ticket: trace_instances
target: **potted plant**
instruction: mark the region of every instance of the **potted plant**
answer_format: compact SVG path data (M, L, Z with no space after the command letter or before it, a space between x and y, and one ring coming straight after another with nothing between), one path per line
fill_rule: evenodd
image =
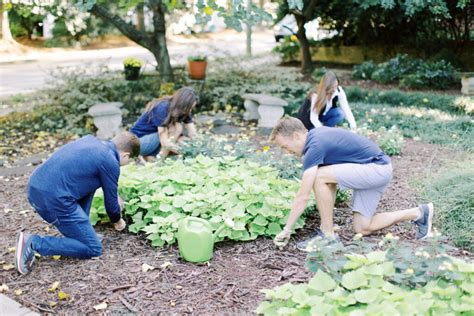
M188 59L188 67L189 77L192 79L201 80L205 78L206 67L207 65L207 60L206 56L189 56Z
M140 74L140 70L143 65L143 63L141 60L131 57L124 59L123 63L124 67L124 72L126 81L127 80L138 80Z

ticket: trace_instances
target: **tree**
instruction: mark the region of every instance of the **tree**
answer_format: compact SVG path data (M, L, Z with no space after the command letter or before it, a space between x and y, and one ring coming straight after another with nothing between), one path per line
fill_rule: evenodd
M317 17L316 12L317 14L316 5L318 0L288 1L282 0L278 8L277 17L277 22L285 17L285 15L290 14L294 16L297 23L297 31L296 35L300 44L300 50L302 58L301 67L301 73L306 74L311 73L314 68L312 62L309 40L306 35L305 24L313 20Z

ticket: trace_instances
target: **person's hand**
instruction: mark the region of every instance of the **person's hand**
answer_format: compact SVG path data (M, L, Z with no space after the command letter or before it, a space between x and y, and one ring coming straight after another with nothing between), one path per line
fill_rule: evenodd
M288 243L290 239L291 233L291 231L285 228L277 235L276 236L274 240L274 244L280 248L281 248L285 247Z
M124 201L119 195L118 197L118 203L120 208L120 212L122 212L123 211L125 206L124 205Z
M113 224L115 230L119 231L123 231L121 230L125 229L126 225L125 221L121 218L119 221Z

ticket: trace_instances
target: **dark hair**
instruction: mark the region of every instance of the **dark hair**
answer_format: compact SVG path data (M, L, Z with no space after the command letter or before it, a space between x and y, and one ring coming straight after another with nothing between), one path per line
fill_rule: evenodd
M165 120L163 124L165 126L173 125L191 114L193 106L199 102L199 98L192 88L188 87L183 87L178 90L171 96L166 96L152 101L148 103L145 109L145 112L150 113L161 101L166 101L170 102L168 115Z
M140 152L140 142L138 138L135 134L125 131L116 135L112 140L112 141L116 146L118 151L125 152L129 153L131 158L139 157L138 156Z

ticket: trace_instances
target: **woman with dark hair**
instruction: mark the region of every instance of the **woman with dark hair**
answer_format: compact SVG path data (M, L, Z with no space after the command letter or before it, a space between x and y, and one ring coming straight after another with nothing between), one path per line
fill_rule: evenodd
M195 137L197 133L194 123L192 122L191 111L198 101L198 97L192 88L184 87L175 92L172 96L167 96L153 100L147 104L145 111L130 130L133 133L140 139L140 154L147 161L153 158L160 153L161 157L166 157L170 153L178 153L179 149L178 143L184 140L183 132L185 127L189 138Z
M297 118L300 119L309 131L313 128L322 126L333 127L339 124L346 118L349 123L351 129L356 129L357 127L354 117L348 103L346 95L339 83L338 79L333 71L327 71L323 77L322 77L316 92L310 91L302 106L300 107Z

